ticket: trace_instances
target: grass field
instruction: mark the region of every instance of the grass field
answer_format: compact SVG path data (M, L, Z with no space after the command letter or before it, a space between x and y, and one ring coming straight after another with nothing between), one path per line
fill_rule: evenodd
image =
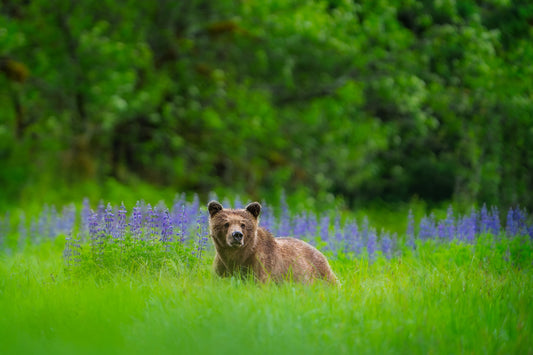
M273 284L264 285L232 279L219 279L211 274L210 265L211 254L194 267L168 266L154 270L138 268L134 271L112 271L103 277L86 274L77 278L65 272L62 256L65 238L27 246L24 250L0 256L0 354L165 354L353 354L357 353L450 354L464 353L533 354L533 281L531 248L520 249L520 245L529 241L515 240L515 253L509 254L509 242L490 237L478 244L420 242L415 250L390 259L379 257L373 262L364 257L352 259L335 258L330 263L342 282L341 289L325 285Z

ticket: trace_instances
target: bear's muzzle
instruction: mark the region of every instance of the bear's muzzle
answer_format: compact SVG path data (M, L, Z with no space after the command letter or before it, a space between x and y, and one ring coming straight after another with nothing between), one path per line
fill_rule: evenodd
M239 247L243 245L243 233L239 231L234 231L233 233L232 231L230 245L234 247Z

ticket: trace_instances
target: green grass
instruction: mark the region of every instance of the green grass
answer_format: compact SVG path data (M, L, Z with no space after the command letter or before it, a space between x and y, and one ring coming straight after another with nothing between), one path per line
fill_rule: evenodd
M523 256L521 263L506 262L498 244L488 242L475 246L421 244L416 252L393 260L379 259L372 264L365 260L332 260L332 267L343 283L341 289L325 285L271 284L263 285L232 279L220 279L212 275L208 262L189 268L138 269L134 272L115 270L106 277L87 275L78 278L65 273L61 257L63 241L58 240L39 246L31 246L19 254L0 256L0 354L44 353L49 354L177 354L345 354L365 353L376 354L481 353L524 354L533 353L533 279L531 254Z

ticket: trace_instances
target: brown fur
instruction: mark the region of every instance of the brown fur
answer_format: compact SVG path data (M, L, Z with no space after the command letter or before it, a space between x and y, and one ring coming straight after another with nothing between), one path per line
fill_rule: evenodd
M312 282L316 279L321 279L333 283L338 283L337 279L331 269L325 256L314 247L303 241L293 238L275 238L266 230L258 226L258 219L261 209L260 203L255 202L250 204L244 209L224 209L221 204L212 200L208 205L209 215L210 234L216 249L214 264L215 272L222 277L237 275L244 277L250 274L257 280L264 282L271 280L278 282L291 279L298 282ZM242 232L242 241L235 240L233 236L235 232Z

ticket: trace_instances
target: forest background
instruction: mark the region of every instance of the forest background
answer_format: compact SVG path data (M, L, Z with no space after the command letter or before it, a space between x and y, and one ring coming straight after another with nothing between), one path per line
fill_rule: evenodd
M309 196L337 196L351 208L381 200L387 203L419 199L431 204L494 204L504 208L516 204L533 209L533 55L533 4L527 0L443 1L334 1L200 1L118 1L64 0L0 1L0 210L54 190L72 191L87 182L105 185L109 180L133 187L144 183L181 192L195 192L206 197L209 191L224 191L260 198L279 190L302 191Z

